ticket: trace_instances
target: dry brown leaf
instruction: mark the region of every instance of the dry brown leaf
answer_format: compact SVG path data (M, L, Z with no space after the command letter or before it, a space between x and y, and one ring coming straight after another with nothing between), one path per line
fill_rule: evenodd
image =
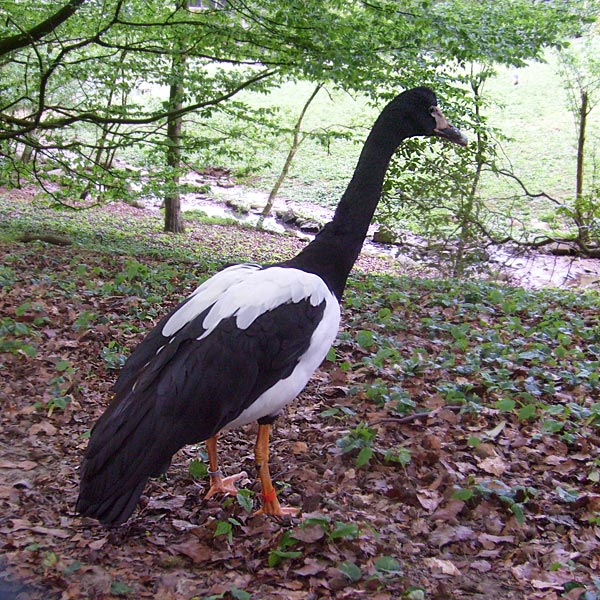
M479 535L477 539L481 543L484 548L488 549L492 549L498 544L506 543L510 544L514 544L515 540L514 536L505 536L493 535L485 533Z
M424 564L434 573L453 576L461 576L462 574L458 568L451 561L430 557L423 560Z
M464 501L453 499L451 499L443 506L437 509L431 518L434 520L445 521L450 521L456 518L463 509L465 505Z
M308 444L305 442L301 441L297 441L293 444L292 448L292 452L296 455L303 454L307 452L308 452L309 448Z
M473 569L479 572L484 573L489 571L492 569L492 565L489 561L483 560L478 560L472 562L469 566L469 568Z
M36 462L25 460L17 462L14 462L7 460L0 459L0 469L21 469L19 470L27 471L35 469L38 465Z
M325 534L324 528L317 524L313 524L315 525L310 525L293 530L292 535L297 540L307 543L312 543L323 538Z
M440 548L444 545L453 542L475 539L476 535L472 528L465 526L459 526L452 527L450 526L444 526L440 527L431 533L429 537L430 541L435 544Z
M494 475L498 477L502 475L506 471L507 467L505 463L501 457L498 456L486 458L478 463L479 467L486 472Z
M102 548L107 542L108 540L108 536L104 537L96 540L88 544L88 547L92 550L98 550Z
M169 552L174 553L182 554L190 558L195 563L201 563L209 561L213 559L215 555L215 550L206 544L200 542L194 538L185 542L169 546Z
M433 512L439 505L442 499L439 493L434 490L429 490L425 489L417 492L417 498L422 507L428 511Z
M43 421L43 422L32 425L27 432L31 435L36 435L40 433L43 433L49 436L55 435L58 431L56 427L47 421Z
M55 528L48 528L40 526L35 526L30 529L32 532L39 533L44 535L48 535L62 539L66 539L71 537L71 533L61 529Z
M294 570L297 575L305 577L308 576L313 576L324 571L329 566L324 561L320 561L315 559L307 558L305 561L304 566Z

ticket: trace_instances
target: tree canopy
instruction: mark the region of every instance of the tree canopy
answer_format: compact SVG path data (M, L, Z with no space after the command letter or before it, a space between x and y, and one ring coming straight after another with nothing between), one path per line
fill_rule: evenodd
M72 0L58 9L53 1L41 0L34 14L18 1L1 3L0 64L4 80L0 87L0 148L2 180L14 182L34 176L47 183L54 177L71 198L84 197L101 185L103 198L125 197L129 190L113 165L115 156L132 147L154 148L164 155L169 146L167 119L193 113L201 120L226 106L235 106L237 113L256 117L245 104L231 104L235 96L243 89L265 92L284 81L301 79L336 86L374 98L396 94L399 88L426 83L444 91L460 85L459 68L473 61L519 65L528 59L538 57L545 46L563 44L568 35L578 30L589 9L583 0L538 3L525 0L498 3L491 0L402 0L338 1L297 0L283 4L276 0L213 2L197 2L198 6L135 0ZM182 91L175 107L164 91L179 77ZM172 69L174 55L186 56L186 69ZM198 143L183 135L180 144ZM168 182L170 166L163 161Z

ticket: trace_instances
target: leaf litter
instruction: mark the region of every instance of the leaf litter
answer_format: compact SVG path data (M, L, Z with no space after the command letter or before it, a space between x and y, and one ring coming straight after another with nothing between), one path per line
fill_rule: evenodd
M253 515L259 491L254 477L242 482L248 494L219 501L205 501L206 479L190 474L189 462L204 459L202 444L179 451L166 477L150 481L139 509L125 526L109 530L72 513L78 486L78 469L90 428L110 400L110 388L127 353L162 314L220 265L202 258L186 263L151 252L109 252L85 247L1 242L0 349L1 406L0 465L0 581L16 598L252 598L256 599L303 598L596 598L600 592L599 384L600 334L597 317L600 299L590 292L547 290L532 292L480 283L384 276L388 263L371 257L356 270L346 296L343 327L332 354L299 397L277 421L272 438L272 473L283 503L302 507L304 519L280 522ZM200 257L219 254L206 248L207 238L255 261L297 252L299 241L233 227L204 230L198 224L189 235ZM226 472L253 471L254 425L222 436L221 452ZM134 228L135 212L119 208L117 221ZM153 244L170 244L158 234L149 234Z

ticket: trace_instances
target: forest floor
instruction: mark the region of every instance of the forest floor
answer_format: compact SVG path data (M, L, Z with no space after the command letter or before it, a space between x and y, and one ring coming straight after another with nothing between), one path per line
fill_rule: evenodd
M532 292L487 284L387 276L390 260L363 256L349 286L335 360L326 361L273 427L271 468L283 503L302 508L302 518L281 522L252 514L257 506L253 461L254 425L224 434L219 446L226 473L249 472L238 498L204 500L207 488L201 447L187 447L177 454L166 477L150 481L140 506L126 525L109 529L74 514L79 466L91 427L110 400L110 390L124 356L164 312L218 266L207 258L264 260L264 256L291 257L304 242L248 229L193 223L187 236L199 249L187 262L138 250L109 252L113 239L99 233L104 250L75 243L66 247L7 239L0 242L0 528L0 599L153 598L164 600L223 598L263 600L372 599L592 599L600 597L600 416L598 295L593 292L553 291ZM101 210L123 233L139 231L139 210L109 207ZM17 204L0 206L4 232L22 216ZM164 244L164 235L149 233L155 244Z

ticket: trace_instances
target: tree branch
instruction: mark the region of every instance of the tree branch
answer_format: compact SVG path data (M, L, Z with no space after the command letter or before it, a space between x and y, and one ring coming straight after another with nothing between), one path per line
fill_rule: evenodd
M110 124L127 125L142 125L151 124L167 118L173 118L184 115L205 107L214 106L230 98L244 89L259 81L273 75L275 72L271 70L266 70L240 84L234 89L210 100L195 103L176 110L158 112L142 118L122 118L101 116L93 112L86 112L46 121L40 121L16 118L9 115L0 115L0 120L21 129L8 131L0 133L0 140L17 138L33 130L48 130L59 129L80 122L85 122L104 125ZM62 112L60 107L45 106L46 110L50 110L56 113Z
M71 0L55 13L28 31L0 40L0 56L21 48L31 45L53 31L72 16L81 6L87 0Z

